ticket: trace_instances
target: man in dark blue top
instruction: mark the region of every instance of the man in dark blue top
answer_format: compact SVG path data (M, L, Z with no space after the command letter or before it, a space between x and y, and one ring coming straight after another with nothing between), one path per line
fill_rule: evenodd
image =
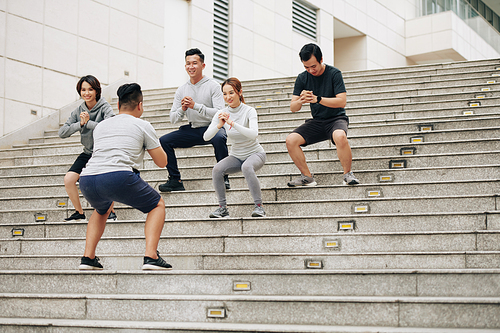
M293 113L300 110L303 104L309 103L313 118L308 120L287 136L286 143L289 154L301 173L300 177L288 183L288 186L313 186L317 184L307 165L305 157L301 147L329 139L336 145L338 157L344 170L344 184L352 185L359 184L351 169L352 158L351 149L347 139L348 118L344 108L346 104L346 91L341 72L335 67L324 64L321 49L313 43L304 45L299 54L301 60L306 70L298 75L295 84L290 108Z

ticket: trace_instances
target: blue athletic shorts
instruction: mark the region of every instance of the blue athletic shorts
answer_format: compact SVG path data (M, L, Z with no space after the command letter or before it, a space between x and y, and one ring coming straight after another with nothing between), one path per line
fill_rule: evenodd
M118 171L95 175L81 176L79 182L81 192L86 199L91 205L100 215L104 215L110 207L113 201L119 202L130 206L139 210L144 213L148 213L156 207L161 197L159 193L155 190L146 182L140 178L139 174L129 171Z

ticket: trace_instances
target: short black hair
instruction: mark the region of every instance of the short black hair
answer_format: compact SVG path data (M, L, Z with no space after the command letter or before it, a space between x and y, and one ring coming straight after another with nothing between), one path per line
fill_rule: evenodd
M98 79L92 75L88 75L84 76L79 80L77 84L76 89L79 95L81 96L81 91L83 83L83 82L87 82L96 92L96 99L97 103L100 100L101 96L101 88L100 83Z
M200 58L202 63L204 63L205 56L204 55L198 48L194 48L187 50L185 53L185 58L187 58L187 56L194 55L198 55Z
M299 51L299 56L302 62L308 61L314 55L317 61L321 63L322 56L322 52L319 46L313 43L311 43L303 46L300 52Z
M121 109L122 107L131 110L135 109L139 103L143 101L143 97L140 85L136 83L128 83L118 87L117 94L119 98L119 108Z

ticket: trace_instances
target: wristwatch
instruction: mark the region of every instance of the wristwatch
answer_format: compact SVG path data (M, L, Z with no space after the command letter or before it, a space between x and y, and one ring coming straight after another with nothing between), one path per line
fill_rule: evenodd
M321 96L317 96L317 102L315 103L319 104L322 98Z

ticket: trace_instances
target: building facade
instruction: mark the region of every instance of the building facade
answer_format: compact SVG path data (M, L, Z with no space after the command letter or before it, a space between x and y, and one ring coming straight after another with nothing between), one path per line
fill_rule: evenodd
M145 88L175 87L188 80L184 68L184 53L187 48L199 47L207 57L205 74L220 79L231 75L246 80L296 75L303 70L297 53L304 44L313 42L321 45L326 63L334 65L343 71L373 69L441 62L482 59L500 57L500 35L494 27L496 21L482 16L465 0L148 0L0 0L0 136L7 134L53 112L78 98L75 88L78 77L93 73L105 86L123 78L138 82ZM492 0L482 0L483 5Z

